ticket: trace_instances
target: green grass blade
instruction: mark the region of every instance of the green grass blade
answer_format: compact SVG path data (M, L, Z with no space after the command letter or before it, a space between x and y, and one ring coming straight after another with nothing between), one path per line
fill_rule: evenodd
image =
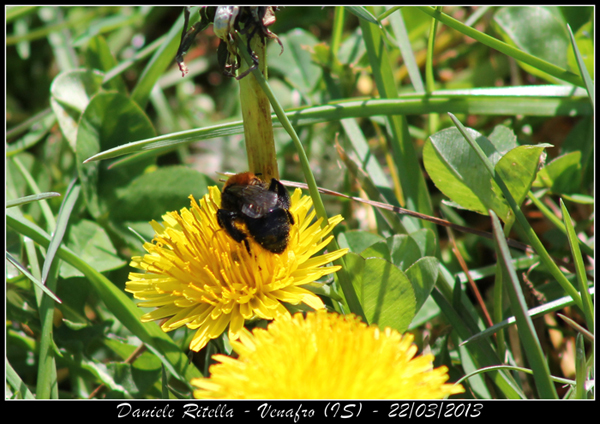
M40 123L40 121L45 121L47 118L49 126L53 126L56 121L56 118L51 108L48 107L37 113L28 119L21 123L8 130L5 137L7 141L14 138L27 131L28 131ZM7 146L7 151L11 150L12 143Z
M511 259L509 249L504 237L504 233L502 227L498 218L494 212L490 210L496 243L497 253L498 257L503 265L503 270L504 286L506 287L511 303L511 307L516 319L521 342L524 347L525 354L533 371L537 389L540 397L546 399L555 399L558 397L554 386L550 378L550 373L548 365L531 319L528 313L526 304L517 275L511 263Z
M404 198L403 206L409 209L429 215L433 214L431 202L422 171L413 145L408 132L408 125L405 117L402 113L393 112L387 115L389 129L391 134L390 141L392 153ZM376 85L381 98L397 98L398 94L390 62L380 28L376 25L361 20L360 25ZM402 219L408 230L423 228L429 228L437 235L437 228L432 223L416 221L416 219Z
M578 306L582 309L582 303L580 295L575 288L558 267L552 259L528 222L526 218L520 209L503 181L496 173L492 165L485 155L478 144L473 140L464 127L456 117L450 113L449 115L465 139L477 153L485 165L489 173L500 188L515 216L520 225L520 228L536 253L539 255L540 259L561 286L573 299Z
M7 251L6 256L7 260L13 264L18 270L30 280L45 293L49 296L55 301L59 303L63 302L49 289L37 278L32 275L22 264Z
M335 6L334 16L332 33L331 46L331 51L334 56L338 55L343 36L345 16L345 10L344 6Z
M471 27L492 7L490 6L480 6L473 12L465 22L465 25Z
M576 340L576 353L575 358L576 378L576 382L574 396L575 399L586 399L586 392L587 368L586 361L585 348L582 334L578 334Z
M6 383L12 387L16 399L35 399L35 396L31 392L27 386L20 377L9 362L7 358L5 358Z
M572 319L562 314L558 313L557 316L558 316L564 321L572 328L576 331L578 332L585 338L589 341L593 343L595 338L594 339L594 334L592 333Z
M22 197L17 199L11 200L6 201L6 208L10 208L12 207L19 206L33 202L49 198L62 196L60 193L52 192L41 193Z
M531 201L546 218L558 229L564 234L567 235L567 230L563 222L553 213L551 209L546 206L533 192L529 192L528 197ZM582 241L578 238L576 238L576 242L579 244L579 248L584 251L583 252L591 257L594 257L594 248L589 246Z
M591 115L593 111L586 97L583 89L576 90L563 86L546 85L544 86L477 89L469 90L439 90L428 96L421 94L402 95L395 99L346 99L319 106L299 108L285 112L286 119L297 127L347 119L398 114L414 115L451 112L452 113L488 115L506 114L510 115L521 114L531 116L545 116L568 115L572 116ZM139 159L152 155L166 153L176 149L180 145L213 138L229 136L243 133L243 121L234 121L197 129L187 130L129 143L101 152L89 158L85 162L110 159L127 154L157 150L156 152L141 153ZM272 115L274 129L284 127L276 115Z
M143 59L147 56L151 54L165 43L166 39L166 35L163 35L154 41L150 44L139 51L132 57L120 63L109 71L104 74L103 84L108 82L125 71L137 62Z
M7 24L15 20L23 17L36 11L39 6L8 6L5 10L5 23Z
M509 365L499 365L497 366L493 366L481 368L475 371L464 376L456 382L459 383L466 380L475 375L491 371L504 370L508 370L521 372L529 374L533 374L532 370L527 368ZM552 381L560 384L567 385L573 385L577 383L572 380L553 376L551 376Z
M392 13L389 18L392 29L404 62L407 68L412 85L417 93L424 93L425 89L419 68L415 57L412 48L404 20L401 9L396 13Z
M145 68L136 85L131 94L131 99L135 101L143 110L149 99L152 89L169 65L173 63L176 54L181 40L181 30L184 20L183 13L168 32L161 47L156 51ZM198 7L195 7L190 10L193 17L199 18ZM194 24L195 20L191 20L189 24Z
M379 26L381 26L379 21L366 7L362 6L345 6L349 11L360 19L372 24Z
M425 69L425 81L427 92L431 93L435 88L435 83L433 69L433 59L435 42L435 38L437 30L438 20L436 19L432 19L432 23L430 29L427 45L427 51ZM441 6L437 6L436 9L441 12Z
M581 75L583 77L584 85L588 93L592 107L594 106L594 83L586 67L578 47L574 36L571 29L570 25L567 25L570 37L574 52Z
M34 292L41 325L40 330L39 342L37 345L36 353L38 358L37 364L36 397L39 399L57 399L58 395L57 372L55 355L53 330L54 328L54 315L55 305L53 300L43 295L43 291L38 287L34 287ZM37 279L41 279L41 272L34 242L28 238L24 238L24 244L25 250L32 275ZM53 266L50 276L47 281L47 289L51 291L55 290L57 281L56 277L58 266Z
M53 329L54 331L54 314L55 306L52 300L46 296L38 296L38 308L40 316L41 326L38 356L38 365L36 387L36 399L59 399L58 382L55 347ZM47 281L47 285L50 290L55 290L57 285L59 261L54 261L48 271Z
M6 145L6 156L7 158L18 154L31 148L41 141L44 140L56 122L56 116L50 113L52 109L48 108L35 116L36 119L30 119L10 130L11 137L7 131L6 138L7 141L22 132L29 131L25 135L14 141L12 141Z
M68 189L63 202L61 205L57 219L57 224L47 251L42 271L41 279L43 284L45 284L48 274L58 247L61 243L66 230L71 213L79 195L81 187L75 185L76 180L73 180Z
M17 157L12 157L12 161L17 167L20 172L23 176L30 190L36 194L40 194L41 192L37 184L34 179L21 162ZM46 200L42 199L40 202L40 206L48 228L54 230L56 224L54 216Z
M530 309L527 311L529 316L533 319L544 315L553 312L563 309L574 304L573 298L566 296ZM462 344L466 344L479 339L489 337L495 333L511 325L516 323L516 317L512 316L497 323L481 332L476 334L460 343ZM590 287L588 291L589 294L594 294L594 287Z
M168 376L165 365L161 363L161 395L162 399L169 399L168 377Z
M548 74L577 86L584 87L584 82L580 76L545 61L509 45L497 39L468 26L463 23L432 7L426 6L417 6L419 10L431 16L450 27L470 37L515 59L528 64Z
M578 283L583 305L583 310L587 325L590 332L594 334L594 310L592 301L588 291L588 282L585 267L580 249L579 239L576 234L574 226L569 213L564 203L561 198L560 203L569 244L570 247Z
M472 331L462 318L459 313L444 296L437 286L432 291L431 295L449 322L453 330L457 332L458 336L463 340L469 338L472 333ZM510 399L523 399L525 396L512 377L504 370L499 370L490 376L490 377L506 397ZM491 346L487 343L480 342L472 346L469 349L478 368L495 365L501 362L497 357Z
M364 168L375 186L380 189L383 188L390 192L393 189L383 169L370 150L368 142L356 119L349 118L341 121L342 126L353 149L358 158L358 163L364 164ZM394 199L386 199L388 203L394 202Z
M47 33L47 39L53 51L55 61L61 71L65 71L77 68L79 64L77 55L73 46L73 40L70 31L56 29ZM38 12L40 19L52 25L58 21L58 25L66 24L65 29L78 22L71 18L65 19L63 15L63 9L59 7L44 7ZM79 17L79 22L84 17ZM93 14L87 15L91 18Z
M60 246L57 252L57 257L63 260L82 272L92 285L99 297L107 306L119 321L145 344L152 346L160 353L159 360L166 361L177 371L177 375L183 376L186 382L193 378L202 376L196 367L190 363L188 358L176 343L154 323L141 323L140 318L143 313L125 293L100 273L83 261L73 252L65 246ZM36 225L20 217L7 213L6 224L21 234L30 238L40 245L47 247L51 237Z

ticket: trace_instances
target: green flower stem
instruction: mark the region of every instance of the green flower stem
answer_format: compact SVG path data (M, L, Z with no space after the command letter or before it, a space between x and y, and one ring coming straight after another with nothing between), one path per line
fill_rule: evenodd
M260 86L269 100L274 111L283 127L284 127L292 139L300 159L300 163L309 188L309 191L317 216L323 218L322 226L326 225L328 219L325 208L323 203L305 151L299 138L278 100L272 91L268 83L259 69L252 70L252 72ZM348 306L350 311L361 317L364 322L368 323L361 305L347 273L343 258L334 261L343 267L336 274L338 278ZM245 49L239 49L247 64L253 63L251 57ZM334 250L340 249L334 237L331 243ZM235 33L236 40L240 46L240 37L238 33Z
M240 80L240 97L249 170L255 173L260 173L262 178L268 182L272 178L279 179L276 152L275 148L270 103L254 74L246 76ZM258 70L266 81L268 76L267 65L266 40L256 34L250 42L251 49L258 58ZM241 35L238 50L246 51L247 41L245 36ZM239 72L243 72L249 69L249 63L243 60Z
M299 155L300 163L308 185L310 194L313 200L314 206L318 216L323 218L326 222L327 216L314 176L310 167L310 164L300 140L286 115L284 110L272 91L268 83L262 73L259 69L254 69L252 73L262 90L269 100L284 129L288 132L294 144ZM242 56L248 64L252 64L253 62L245 48L240 48L240 52ZM238 32L234 33L239 46L245 45Z
M454 29L468 36L517 60L532 66L550 75L580 87L586 87L580 76L536 57L475 29L470 27L435 8L427 6L417 6L418 9Z

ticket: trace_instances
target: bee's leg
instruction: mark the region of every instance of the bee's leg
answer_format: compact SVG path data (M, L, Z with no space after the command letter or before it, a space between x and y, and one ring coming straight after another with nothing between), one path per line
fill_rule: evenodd
M278 196L278 206L284 209L289 209L291 205L289 194L286 188L281 182L274 178L272 178L269 187L268 191L276 192Z
M244 243L249 253L250 251L249 244L247 240L247 235L235 226L234 222L238 217L238 213L234 211L229 211L222 209L217 209L217 220L221 228L225 229L230 236L238 243L244 242Z

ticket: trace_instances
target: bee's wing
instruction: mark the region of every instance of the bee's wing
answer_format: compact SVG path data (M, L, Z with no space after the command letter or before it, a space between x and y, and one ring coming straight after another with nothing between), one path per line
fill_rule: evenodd
M251 218L260 218L264 216L277 205L278 196L275 192L266 190L262 187L249 185L244 187L241 192L241 198L243 202L241 208L242 213Z

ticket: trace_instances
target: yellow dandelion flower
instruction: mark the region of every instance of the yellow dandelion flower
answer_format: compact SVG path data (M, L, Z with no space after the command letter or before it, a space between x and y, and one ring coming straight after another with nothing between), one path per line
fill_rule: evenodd
M210 378L193 379L191 383L195 386L194 397L200 399L441 399L450 395L465 392L461 385L445 384L448 378L447 367L433 368L433 355L415 356L418 348L413 343L414 336L408 333L404 335L389 328L382 330L375 326L368 326L353 315L341 315L320 310L305 316L300 313L288 318L276 319L265 329L244 330L239 340L231 344L238 355L237 360L224 355L213 355L218 362L210 367Z
M295 305L303 303L316 310L324 307L322 300L303 286L338 270L340 266L323 266L345 255L347 248L313 257L330 242L333 236L327 236L343 218L339 215L329 219L327 227L321 228L321 219L314 222L315 214L312 210L312 199L297 189L291 198L290 211L294 218L287 248L280 254L268 252L249 237L250 253L244 244L236 242L218 224L216 215L221 203L221 194L217 187L209 187L209 193L198 202L190 195L191 207L163 215L163 223L150 222L156 233L152 243L143 244L147 254L132 258L131 266L146 272L131 272L125 290L142 300L138 306L157 308L141 317L143 322L162 320L161 327L165 332L184 326L197 330L190 345L190 350L199 351L212 339L217 338L229 327L228 335L231 340L237 339L246 321L254 318L273 319L278 316L290 314L282 302Z

